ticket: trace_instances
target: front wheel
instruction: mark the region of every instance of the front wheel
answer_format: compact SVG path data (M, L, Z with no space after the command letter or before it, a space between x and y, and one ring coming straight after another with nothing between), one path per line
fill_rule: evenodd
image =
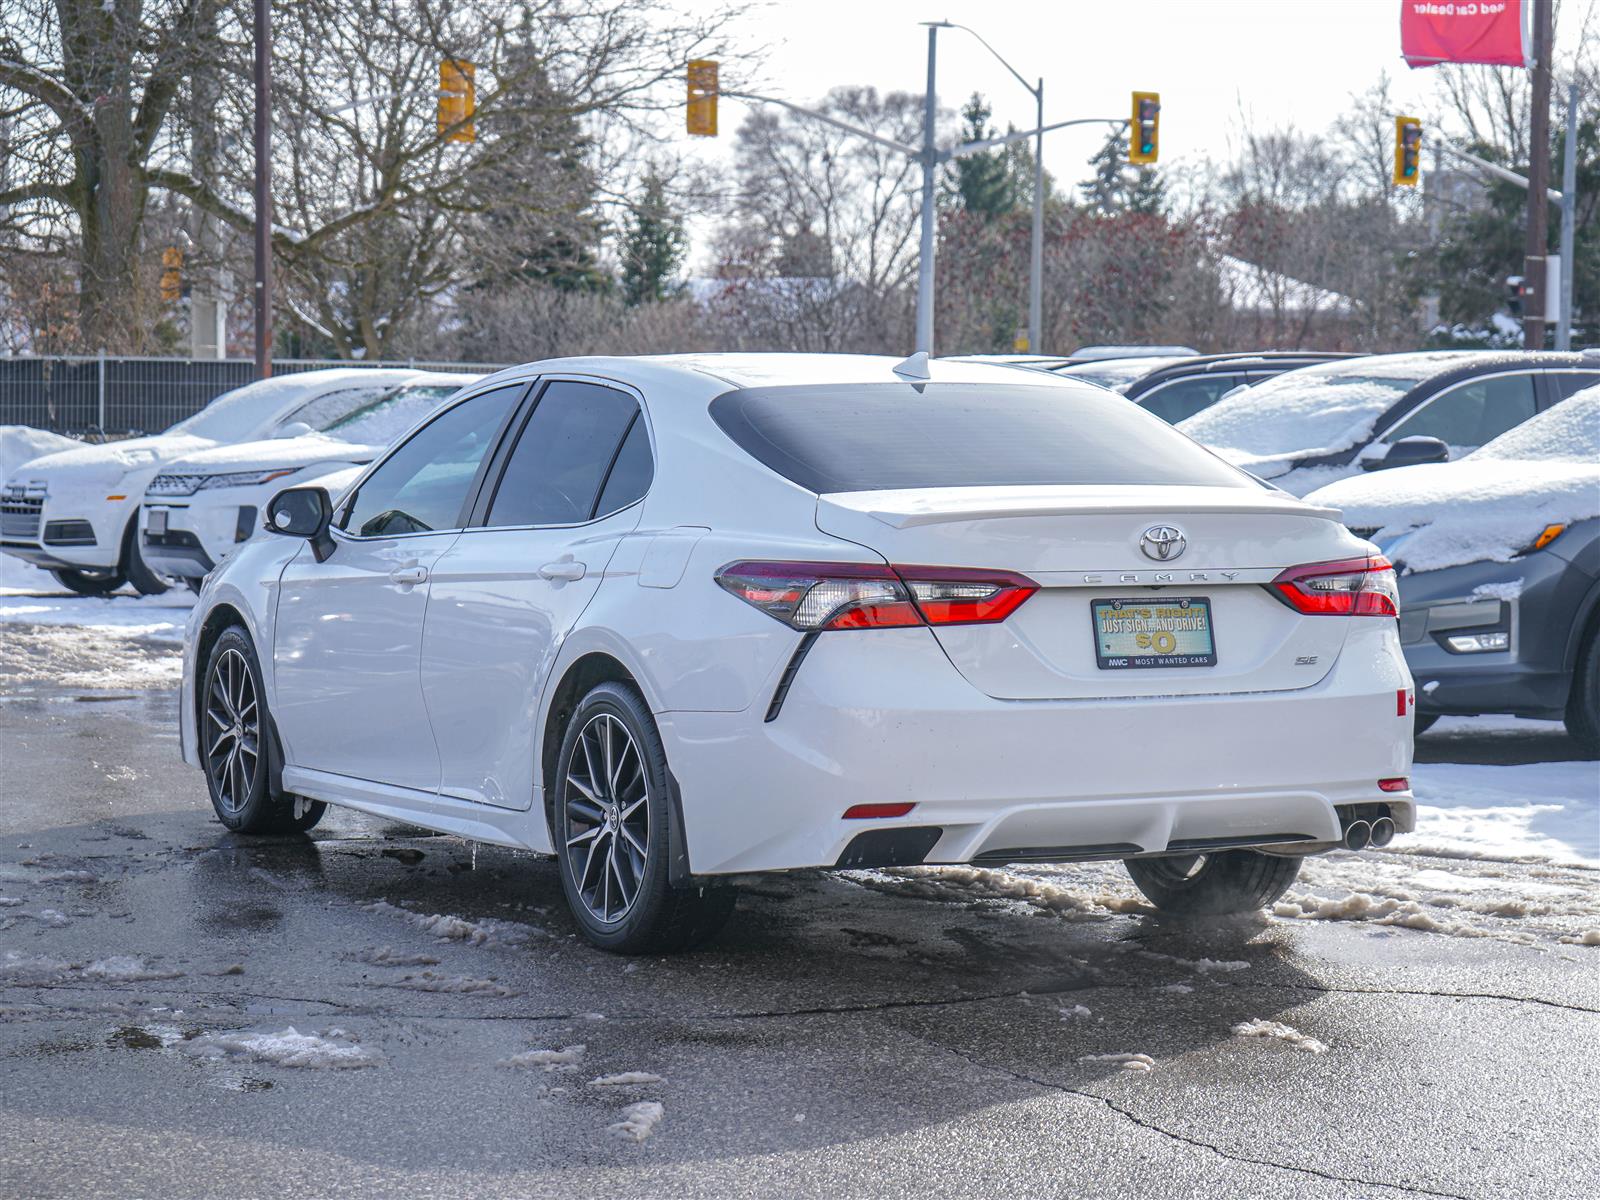
M268 740L272 735L259 665L252 643L242 627L227 628L212 647L202 685L199 707L199 742L210 796L217 816L228 829L247 834L303 833L319 823L326 804L272 791L268 768Z
M140 595L146 596L164 594L168 589L168 583L147 564L142 555L141 539L138 527L138 512L129 523L124 540L122 566L128 580Z
M1137 887L1161 912L1179 915L1222 915L1261 910L1280 898L1297 877L1301 861L1300 857L1276 856L1249 850L1229 850L1209 854L1125 860L1124 864Z
M570 716L557 760L552 828L564 893L581 932L597 947L624 954L665 953L685 949L711 936L721 927L735 906L732 888L674 888L669 881L668 861L675 817L665 752L653 719L638 691L624 684L607 681L589 692Z
M1565 713L1565 724L1569 734L1588 758L1600 757L1600 630L1591 633L1578 659L1574 673L1572 687Z
M49 573L60 586L78 595L87 596L103 596L112 593L125 582L124 578L119 572L93 573L69 569L52 569Z

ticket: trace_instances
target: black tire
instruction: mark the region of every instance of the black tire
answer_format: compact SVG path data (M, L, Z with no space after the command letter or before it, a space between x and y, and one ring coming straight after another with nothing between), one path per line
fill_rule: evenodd
M1203 855L1124 860L1124 864L1137 887L1161 912L1179 915L1221 915L1255 911L1266 907L1279 899L1299 874L1300 857L1275 856L1249 850L1230 850Z
M86 596L101 596L111 594L125 582L124 576L114 571L103 574L92 574L77 570L63 569L52 569L48 572L60 586L76 594Z
M189 591L194 595L198 595L202 589L204 584L204 577L184 576L182 581Z
M1414 737L1422 735L1434 726L1440 718L1440 714L1414 714Z
M327 805L272 789L268 764L273 730L257 656L247 632L237 624L224 631L212 646L201 683L196 712L200 754L212 804L218 818L228 829L245 834L282 834L307 832L321 820Z
M148 566L142 556L137 512L129 523L123 541L122 568L127 580L140 594L146 596L164 594L168 589L168 583Z
M1600 758L1600 629L1590 633L1575 665L1572 687L1565 713L1565 724L1569 734L1588 759Z
M656 954L680 951L706 940L721 928L734 908L736 896L733 888L676 888L670 885L668 863L676 819L671 780L659 732L640 694L627 684L606 681L587 693L569 718L558 754L553 800L552 831L564 894L580 931L593 945L620 954ZM605 771L608 752L614 769Z

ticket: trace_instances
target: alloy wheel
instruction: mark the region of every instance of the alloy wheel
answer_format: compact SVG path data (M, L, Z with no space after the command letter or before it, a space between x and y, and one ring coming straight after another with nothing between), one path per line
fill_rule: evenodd
M248 801L254 787L260 760L260 715L253 677L242 652L230 648L218 656L213 666L206 696L208 770L221 807L231 814L238 814Z
M639 746L625 725L610 713L598 713L582 727L566 764L565 851L575 888L587 910L602 923L613 923L625 917L637 901L643 881L649 848L649 790Z

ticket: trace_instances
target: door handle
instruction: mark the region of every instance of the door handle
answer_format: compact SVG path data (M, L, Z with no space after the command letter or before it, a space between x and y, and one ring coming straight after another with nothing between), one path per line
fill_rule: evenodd
M429 573L426 567L419 565L396 568L389 572L389 579L397 585L406 586L419 584L426 581Z
M547 580L558 581L578 581L586 575L586 564L569 558L542 565L538 570L539 575Z

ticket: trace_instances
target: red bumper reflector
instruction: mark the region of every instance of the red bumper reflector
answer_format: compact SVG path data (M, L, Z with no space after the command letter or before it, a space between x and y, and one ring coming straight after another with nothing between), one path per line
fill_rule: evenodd
M1409 790L1409 779L1405 777L1397 777L1378 780L1378 788L1384 792L1400 792Z
M1408 689L1398 689L1396 694L1397 716L1402 717L1408 715L1410 699L1410 694Z
M860 804L849 807L843 814L844 819L896 818L909 814L915 806L914 803L878 803L876 804Z

